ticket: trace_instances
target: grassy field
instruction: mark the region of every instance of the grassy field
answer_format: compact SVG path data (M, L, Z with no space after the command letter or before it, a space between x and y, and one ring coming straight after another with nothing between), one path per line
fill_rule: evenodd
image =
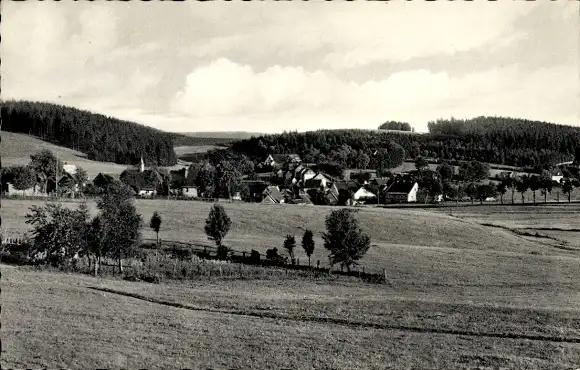
M30 161L30 155L34 154L46 148L56 154L61 161L80 166L87 171L89 178L94 178L99 172L114 174L118 174L127 168L127 166L113 163L93 161L86 158L86 154L74 150L49 143L28 135L2 131L1 136L0 153L3 166L22 165L27 165Z
M368 269L387 270L389 285L370 285L353 281L213 280L154 285L38 271L2 265L3 325L3 367L88 367L295 368L388 369L393 368L568 369L580 366L580 250L577 244L552 239L523 236L511 231L553 228L580 228L580 205L551 205L547 206L477 206L454 209L451 217L447 210L359 209L360 226L371 235L373 246L362 262ZM300 237L306 226L316 233L315 259L327 262L321 239L325 216L334 208L320 207L225 203L225 207L234 224L225 241L229 246L242 250L281 247L286 233ZM146 221L156 209L163 217L161 238L208 243L202 230L210 203L154 200L139 200L136 205ZM26 229L22 219L32 201L2 200L3 228L17 233ZM144 228L144 237L153 237L153 232Z
M57 155L60 161L70 164L74 164L80 166L86 170L90 179L92 179L101 172L109 174L119 174L125 170L128 166L114 163L93 161L88 159L84 153L49 143L32 136L18 133L6 132L1 132L0 154L3 166L24 165L30 163L30 156L44 149L48 149ZM208 145L202 141L199 146L187 146L175 147L176 156L180 157L189 154L195 154L204 153L211 149L218 148L214 145ZM186 165L189 163L185 162L174 166L166 168L171 169L180 169L182 165Z

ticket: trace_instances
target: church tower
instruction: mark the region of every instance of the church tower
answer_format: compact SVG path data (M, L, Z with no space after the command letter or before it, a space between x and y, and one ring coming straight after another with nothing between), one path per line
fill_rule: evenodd
M140 172L144 172L145 168L144 161L143 162L143 158L141 155L140 166Z

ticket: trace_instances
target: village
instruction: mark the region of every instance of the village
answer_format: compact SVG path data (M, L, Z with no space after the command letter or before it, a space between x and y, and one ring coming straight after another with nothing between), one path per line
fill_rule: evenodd
M366 169L345 169L342 178L337 178L317 169L315 163L304 163L298 154L269 154L265 160L257 165L255 173L243 176L240 184L246 191L237 191L232 194L231 200L268 204L289 204L358 205L384 203L410 203L422 200L418 182L413 180L414 171L400 173L386 177L377 177L377 171ZM187 164L176 165L171 169L147 167L141 157L140 163L127 169L120 174L100 173L91 180L78 175L79 166L68 163L62 164L62 171L56 175L57 181L53 177L49 177L44 187L39 178L31 187L17 190L9 176L4 176L2 183L2 195L10 197L36 197L57 196L65 198L88 197L104 190L109 183L119 181L128 185L134 196L142 198L164 197L168 199L195 199L202 198L196 182L196 175ZM440 193L434 200L440 201L444 198Z

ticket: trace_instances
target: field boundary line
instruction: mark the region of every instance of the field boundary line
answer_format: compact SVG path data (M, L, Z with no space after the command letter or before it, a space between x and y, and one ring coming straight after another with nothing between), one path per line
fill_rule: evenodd
M356 322L338 318L305 316L296 317L264 312L259 313L257 312L196 307L192 305L166 301L133 293L125 292L107 288L95 287L88 287L88 289L124 296L162 305L194 311L225 314L259 318L263 318L303 322L326 323L351 327L358 327L385 330L405 331L417 333L425 333L492 338L528 340L561 343L580 344L580 338L576 338L536 335L531 335L508 333L491 333L449 329L439 329L420 327L380 324L378 323Z

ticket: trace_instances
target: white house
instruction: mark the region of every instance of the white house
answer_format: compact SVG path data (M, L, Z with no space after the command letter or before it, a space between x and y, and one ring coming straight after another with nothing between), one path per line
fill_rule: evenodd
M365 201L376 198L375 194L371 192L363 186L362 186L353 194L352 199L353 203L356 204L364 203Z
M69 164L65 163L64 165L63 163L63 170L71 175L73 175L75 174L77 170L77 166L73 164Z
M196 186L194 185L185 185L181 187L181 195L186 197L197 198L198 196L198 190Z
M146 197L155 196L157 193L156 189L150 188L140 188L138 194L140 196Z

